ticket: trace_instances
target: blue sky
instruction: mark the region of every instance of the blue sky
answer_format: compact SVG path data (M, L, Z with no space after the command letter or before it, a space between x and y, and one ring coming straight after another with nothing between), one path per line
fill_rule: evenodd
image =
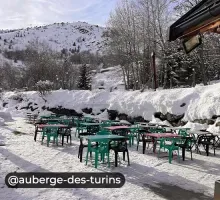
M1 2L0 11L0 29L5 29L24 28L31 25L33 26L46 24L50 24L56 22L63 22L84 21L93 24L104 26L108 18L110 13L114 8L118 0L5 0Z

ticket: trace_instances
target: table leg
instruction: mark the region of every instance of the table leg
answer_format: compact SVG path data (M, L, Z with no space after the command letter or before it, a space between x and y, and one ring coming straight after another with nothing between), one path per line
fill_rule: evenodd
M115 167L117 167L118 163L118 154L119 153L115 152Z
M209 155L209 145L207 143L206 148L206 153L208 157Z
M145 154L146 146L146 142L143 138L143 154Z
M183 147L182 150L182 158L184 162L185 160L185 147Z
M35 134L34 139L36 143L36 139L38 130L38 126L36 126L35 129Z
M154 154L156 150L157 141L154 137L153 139L153 150Z

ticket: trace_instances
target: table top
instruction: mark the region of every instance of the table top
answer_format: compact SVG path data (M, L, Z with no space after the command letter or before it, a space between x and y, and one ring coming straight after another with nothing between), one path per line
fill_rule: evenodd
M173 130L181 130L179 129L184 130L190 130L192 128L179 127L166 127Z
M202 135L206 135L209 134L213 135L213 133L206 131L189 131L190 134Z
M95 135L93 136L82 136L80 137L88 140L91 141L105 140L104 139L108 140L115 139L122 139L127 137L115 135Z
M40 124L36 125L38 128L42 128L51 127L64 128L68 128L69 126L68 125L60 124Z
M146 128L158 128L156 129L161 128L163 127L160 127L156 126L144 125L139 125L139 127Z
M84 122L86 123L80 123L81 125L88 126L98 126L102 124L100 123L88 123Z
M62 119L59 118L53 118L49 119L47 118L43 118L39 120L44 121L58 121Z
M112 124L123 124L119 121L111 121L113 122L109 122Z
M116 130L124 129L128 129L131 127L127 126L111 126L109 127L104 127L107 129L111 131Z
M145 135L147 136L157 138L171 138L180 137L181 139L182 136L176 134L168 133L149 133Z

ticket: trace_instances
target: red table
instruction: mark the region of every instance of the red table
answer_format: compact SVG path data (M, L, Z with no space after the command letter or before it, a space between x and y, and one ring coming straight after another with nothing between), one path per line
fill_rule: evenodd
M69 126L68 125L60 124L36 124L35 129L35 133L34 140L36 141L37 134L39 131L39 127L40 129L49 127L53 127L57 128L55 127L60 128L69 128Z
M38 124L40 125L36 125L36 127L41 128L53 127L62 128L68 128L68 125L60 124Z
M157 138L170 138L181 137L181 136L176 134L170 133L148 133L145 135L150 137Z
M112 126L108 127L104 127L107 129L111 131L123 129L128 129L131 127L127 126Z
M147 133L146 136L151 137L152 137L153 141L153 152L155 153L157 143L157 139L164 138L181 138L182 136L176 134L170 133Z

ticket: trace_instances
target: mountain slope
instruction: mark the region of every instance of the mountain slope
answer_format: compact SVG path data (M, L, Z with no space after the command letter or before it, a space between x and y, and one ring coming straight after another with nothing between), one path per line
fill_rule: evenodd
M103 36L103 32L108 29L83 22L76 22L72 23L57 23L50 25L24 29L7 31L0 31L0 50L20 50L25 49L30 42L34 40L38 40L47 43L55 51L61 51L62 49L66 49L72 51L78 51L76 50L85 51L89 51L93 53L97 52L102 53L107 45L109 39L107 37Z

